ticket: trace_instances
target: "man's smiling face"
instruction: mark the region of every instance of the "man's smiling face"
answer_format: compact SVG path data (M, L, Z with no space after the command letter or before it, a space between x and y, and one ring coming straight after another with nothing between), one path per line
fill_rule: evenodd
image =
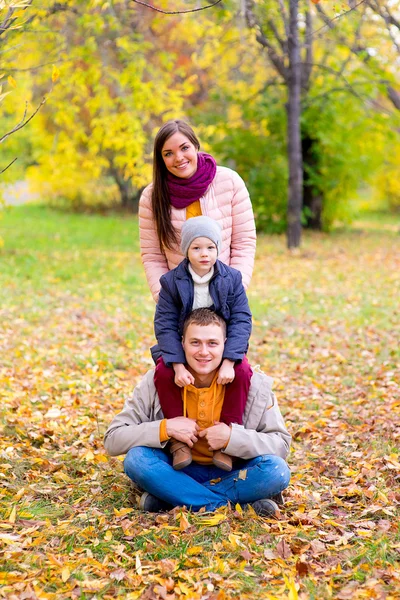
M206 326L191 323L187 328L182 343L186 358L187 363L194 376L198 376L201 379L210 376L211 381L221 362L224 349L225 338L223 330L219 325L214 323Z

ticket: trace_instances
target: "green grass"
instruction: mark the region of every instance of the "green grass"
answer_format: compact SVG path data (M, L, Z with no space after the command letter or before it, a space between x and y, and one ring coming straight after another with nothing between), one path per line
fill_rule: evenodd
M0 475L3 487L0 497L1 534L17 537L5 538L2 599L13 592L16 584L21 594L36 585L37 595L56 600L67 598L138 598L149 586L172 579L180 597L199 598L288 598L294 581L302 599L337 597L354 581L353 598L374 597L375 588L388 599L395 598L399 537L396 509L398 446L397 420L400 403L400 321L398 303L400 295L400 239L394 217L380 214L363 216L353 227L328 234L306 232L299 255L288 254L283 236L259 236L256 264L249 295L254 318L254 330L249 351L249 359L274 377L277 396L294 440L290 459L293 475L281 521L276 523L228 511L226 520L216 527L203 527L199 518L189 514L190 528L181 532L179 513L169 515L164 521L136 510L120 515L138 499L138 490L132 490L122 472L121 460L105 458L101 438L111 418L151 363L154 304L148 290L139 253L137 217L72 215L32 205L5 210L0 218L0 237L5 241L0 253L0 414L2 426L0 446ZM287 558L277 555L278 544L284 540L293 551ZM314 555L310 543L323 540L327 552ZM295 567L300 559L310 570L300 577ZM139 575L135 557L140 556L144 572ZM265 559L265 549L277 556ZM177 590L185 584L190 594ZM202 548L191 556L192 547ZM15 506L15 523L10 515Z

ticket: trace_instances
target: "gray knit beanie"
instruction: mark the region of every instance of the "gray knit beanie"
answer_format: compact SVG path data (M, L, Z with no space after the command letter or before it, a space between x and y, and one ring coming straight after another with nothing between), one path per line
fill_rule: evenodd
M187 257L188 250L193 240L199 237L205 237L211 240L217 246L217 255L220 252L222 243L221 228L220 224L207 216L200 216L198 217L193 217L187 220L183 225L181 231L181 252Z

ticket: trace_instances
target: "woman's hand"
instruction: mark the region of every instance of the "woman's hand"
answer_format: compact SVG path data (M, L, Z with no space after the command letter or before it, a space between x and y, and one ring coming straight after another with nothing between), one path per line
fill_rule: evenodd
M217 381L218 385L219 384L225 385L233 381L235 377L235 373L234 368L235 362L227 359L224 359L219 369Z
M175 372L175 378L174 380L176 385L180 387L184 387L187 385L194 384L194 377L186 368L182 363L173 363L173 368Z
M166 427L168 436L176 439L187 444L189 447L193 447L194 443L198 442L198 435L199 427L195 420L186 417L180 416L182 417L176 417L171 419L167 419Z
M224 423L220 422L215 422L214 426L212 426L199 432L198 437L206 439L208 444L208 449L211 451L219 450L226 447L229 441L231 434L231 428Z

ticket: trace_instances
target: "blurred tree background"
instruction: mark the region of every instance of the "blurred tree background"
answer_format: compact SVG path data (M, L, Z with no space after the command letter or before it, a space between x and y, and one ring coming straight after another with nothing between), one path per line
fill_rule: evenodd
M74 210L97 210L115 206L135 210L141 190L151 181L152 141L156 130L169 118L187 118L199 134L203 150L212 152L220 163L236 169L249 186L259 230L282 233L287 225L288 171L287 126L288 76L288 0L225 0L213 8L186 14L166 15L129 0L0 1L0 89L1 136L21 120L26 100L31 114L47 93L47 100L29 124L3 142L0 171L17 156L18 160L1 175L2 184L25 180L44 202ZM369 206L400 211L400 12L396 0L368 0L343 4L329 0L298 0L298 30L301 47L301 113L300 117L303 185L302 225L324 230L351 220L360 206L360 195ZM163 10L184 10L206 6L208 2L158 0L152 3Z

